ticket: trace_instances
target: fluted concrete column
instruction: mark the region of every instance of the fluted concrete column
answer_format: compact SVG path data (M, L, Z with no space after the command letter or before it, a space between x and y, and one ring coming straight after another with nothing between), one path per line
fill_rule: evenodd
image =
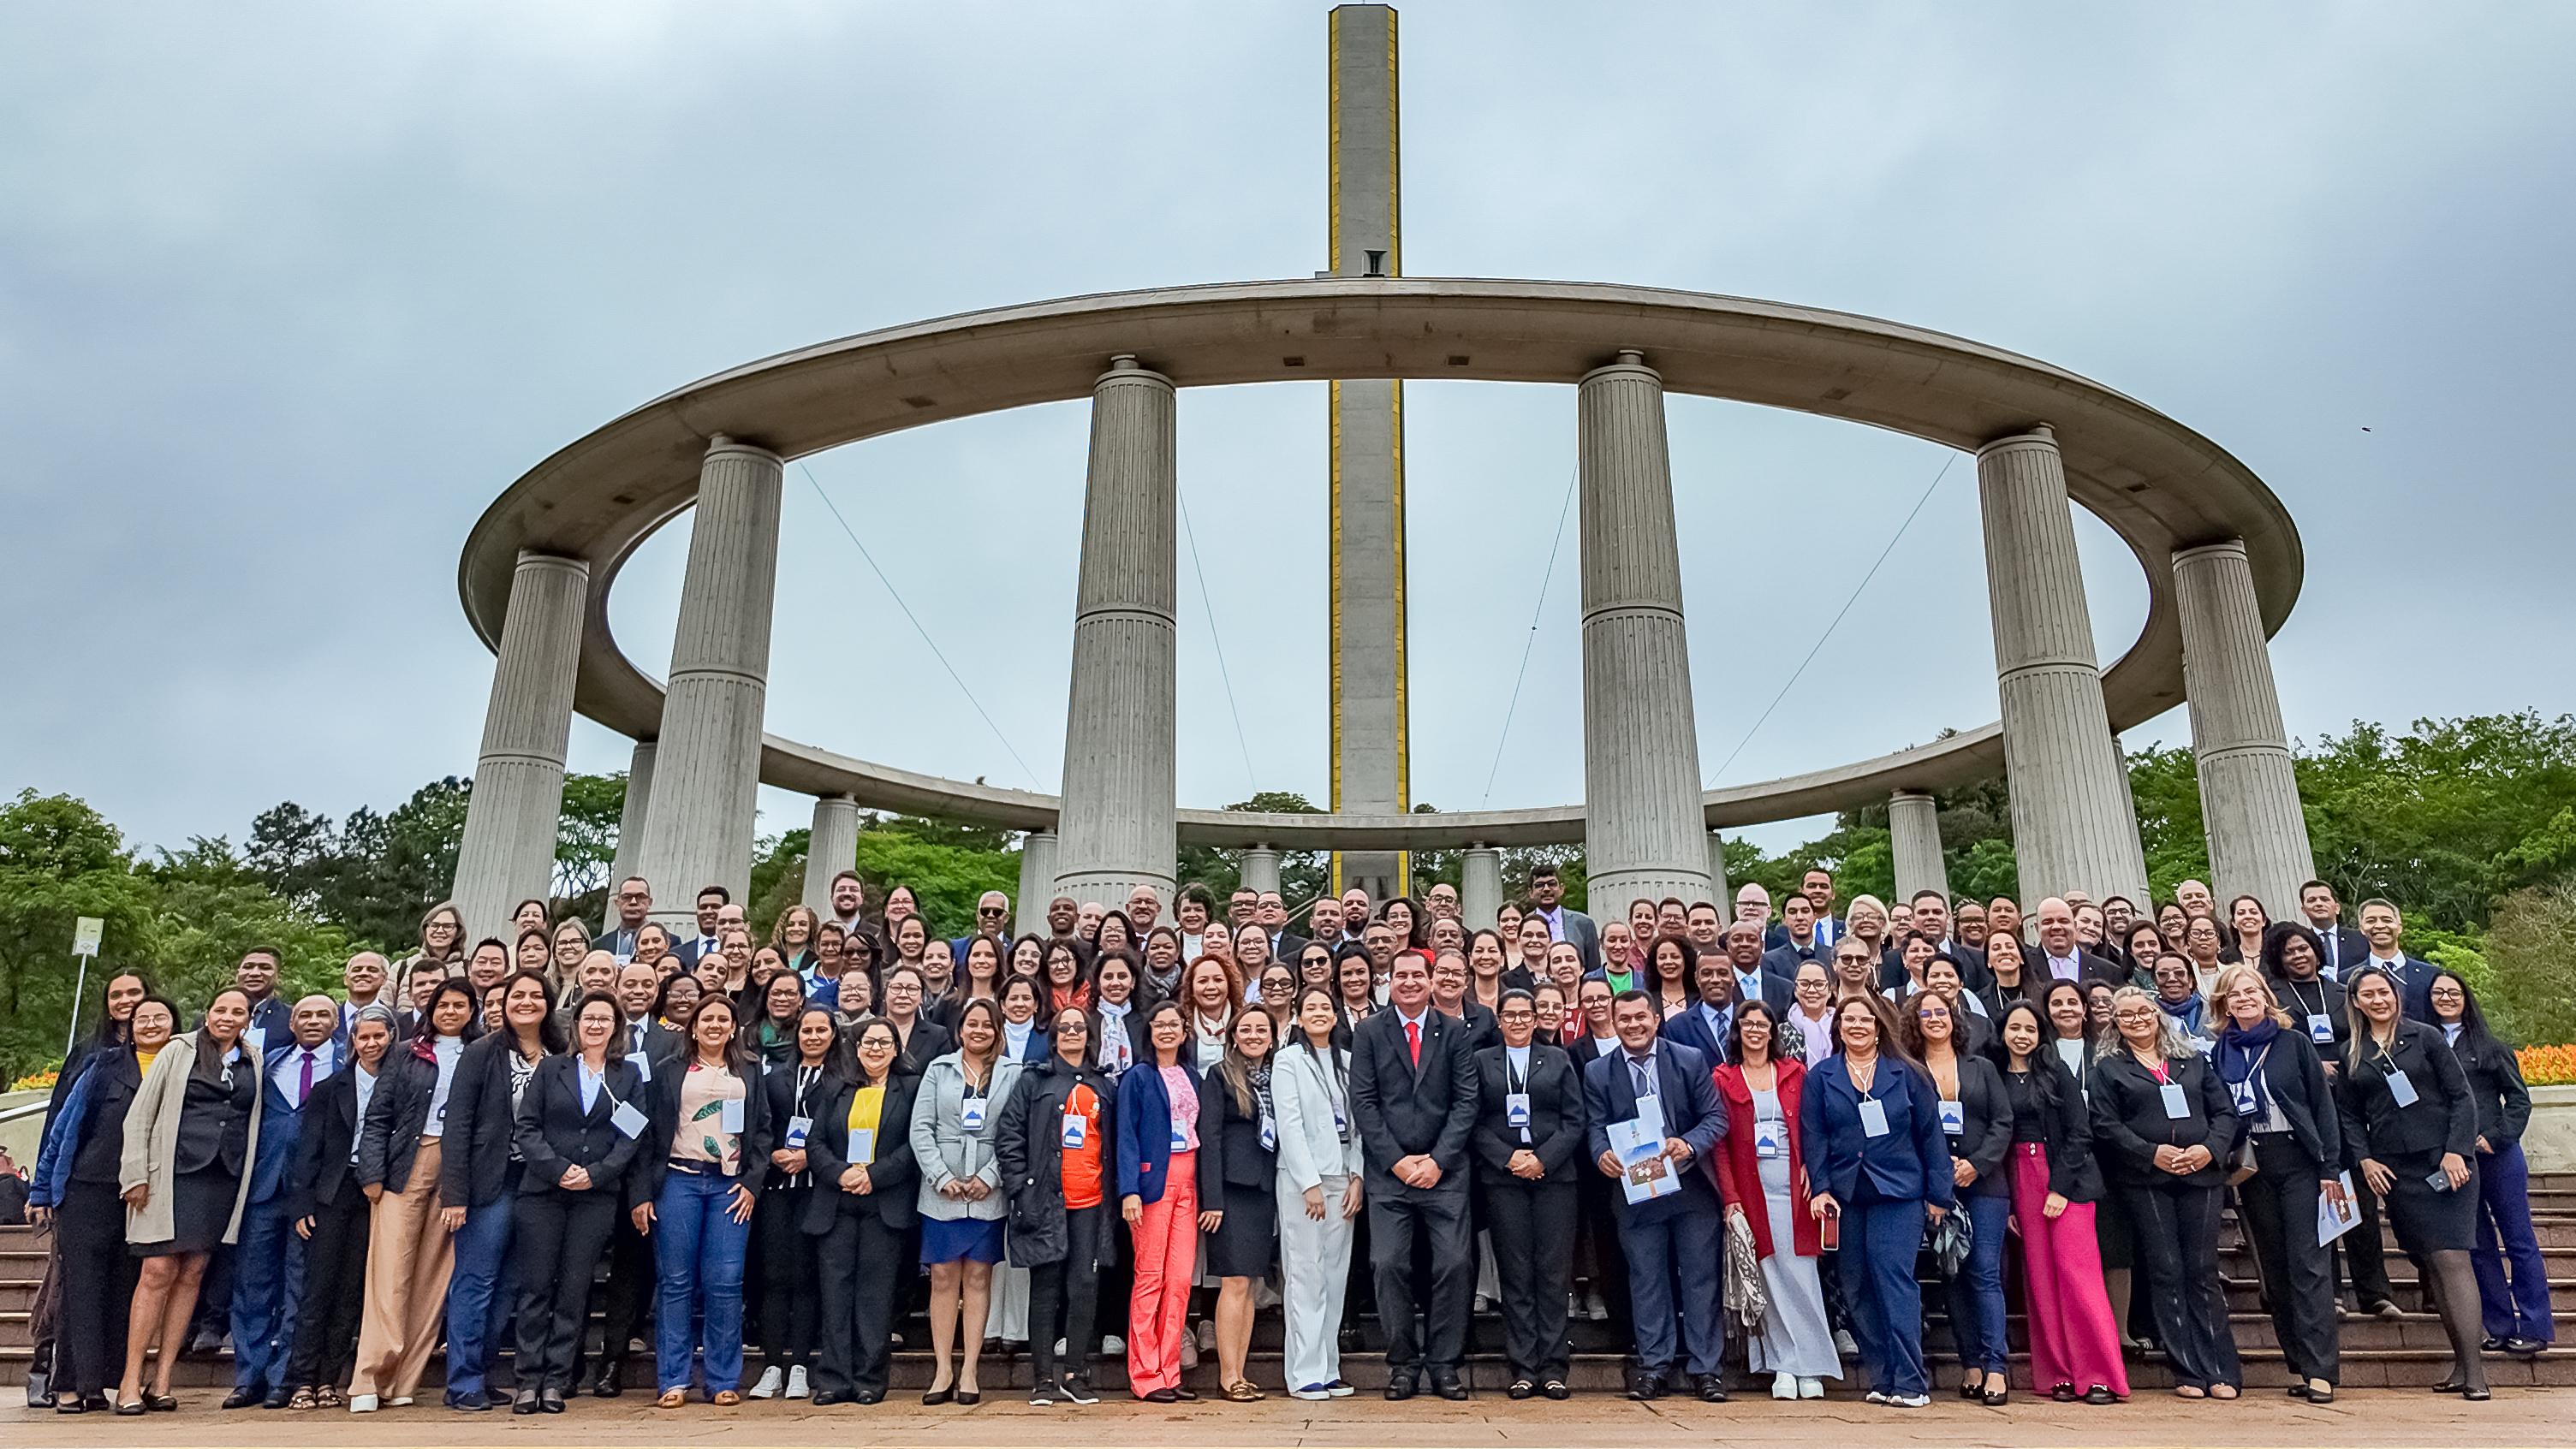
M1500 851L1490 847L1470 846L1464 854L1460 898L1463 923L1470 931L1496 927L1502 900L1501 865ZM1507 948L1507 955L1517 959L1514 951Z
M1257 892L1276 892L1280 890L1281 868L1281 852L1265 845L1244 849L1241 855L1239 882L1242 887Z
M818 797L814 805L807 857L802 902L824 919L832 919L830 883L839 872L854 869L860 812L854 800L845 794Z
M1171 381L1122 355L1095 386L1059 828L1062 836L1054 890L1080 899L1122 904L1134 886L1148 883L1166 900L1172 899L1175 846L1175 395Z
M1721 922L1732 919L1731 897L1732 893L1728 877L1723 838L1719 831L1712 829L1707 832L1707 853L1709 865L1711 902L1719 906Z
M1947 901L1949 889L1934 797L1927 793L1898 790L1891 795L1889 813L1895 887L1898 900L1889 905L1905 903L1922 890L1938 891Z
M1709 899L1710 882L1661 378L1635 351L1623 351L1616 362L1584 375L1578 390L1580 528L1588 912L1595 920L1620 920L1635 897Z
M521 551L514 573L452 890L470 937L503 932L516 901L550 895L589 570L586 560Z
M1049 935L1045 909L1055 894L1054 883L1058 853L1058 835L1052 831L1031 831L1023 837L1018 896L1015 902L1014 935Z
M2098 901L2116 893L2147 900L2143 852L2123 772L2107 721L2062 463L2051 429L2043 425L2030 433L1993 440L1978 452L1985 549L2021 899L2029 902L2079 888Z
M676 924L692 920L695 894L706 885L722 885L739 901L748 900L779 532L782 466L777 454L717 435L705 455L681 600L639 871L653 887L655 918Z
M2185 675L2213 888L2222 899L2248 893L2261 899L2273 919L2294 919L2299 887L2314 875L2314 862L2247 553L2241 539L2176 551L2173 561L2184 647Z
M640 739L634 744L622 807L620 827L613 858L609 887L612 897L617 884L635 873L639 864L657 746L654 739Z

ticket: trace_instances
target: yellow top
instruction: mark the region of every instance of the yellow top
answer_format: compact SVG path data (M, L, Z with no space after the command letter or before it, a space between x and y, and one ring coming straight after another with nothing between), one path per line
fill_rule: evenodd
M873 1165L875 1135L882 1112L885 1087L861 1087L854 1092L847 1125L853 1142L852 1159L855 1165ZM856 1148L857 1135L862 1131L868 1132L867 1151L862 1155Z

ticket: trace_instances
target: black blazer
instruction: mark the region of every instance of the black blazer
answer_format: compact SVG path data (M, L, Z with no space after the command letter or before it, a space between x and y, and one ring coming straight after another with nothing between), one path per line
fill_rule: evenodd
M2205 1187L2222 1183L2228 1153L2238 1129L2233 1099L2217 1072L2194 1051L2166 1063L2169 1078L2182 1087L2188 1114L2179 1120L2168 1116L2158 1080L2124 1045L2094 1064L2088 1078L2096 1146L2110 1164L2112 1179L2128 1187L2161 1186L2176 1182ZM2167 1145L2184 1149L2197 1144L2208 1148L2212 1161L2197 1172L2179 1176L2159 1170L2154 1163L2155 1149Z
M1471 1055L1502 1042L1498 1018L1493 1010L1470 998L1461 1002L1461 1021L1467 1029L1466 1047Z
M636 1065L618 1058L607 1062L602 1087L588 1111L582 1108L578 1054L556 1054L539 1062L513 1120L514 1138L526 1166L518 1190L525 1195L560 1186L564 1173L576 1165L588 1170L594 1192L615 1195L651 1132L649 1125L638 1138L629 1138L613 1121L620 1104L633 1102L643 1088ZM505 1078L501 1100L507 1102Z
M2268 980L2279 1006L2293 1017L2297 1033L2310 1039L2320 1057L2330 1063L2340 1063L2351 1031L2345 987L2320 975L2301 982L2277 977ZM2310 1035L2310 1016L2324 1015L2330 1033L2322 1042Z
M490 1032L465 1047L451 1083L442 1144L440 1181L441 1201L446 1206L487 1207L501 1196L517 1127L510 1095L512 1032Z
M756 1150L764 1163L769 1163L772 1152L785 1149L789 1123L795 1117L813 1118L835 1088L837 1079L828 1072L818 1074L800 1093L798 1085L801 1067L795 1062L769 1070L755 1088L766 1096L763 1138L747 1146L746 1151ZM786 1174L771 1164L763 1191L774 1191L813 1184L809 1128L808 1169L805 1174Z
M360 1186L381 1185L388 1194L406 1191L437 1084L437 1064L414 1051L429 1038L416 1037L392 1045L384 1056L360 1134L357 1174ZM460 1055L457 1071L461 1074L464 1064Z
M1212 1067L1200 1077L1197 1088L1199 1145L1196 1162L1199 1201L1204 1211L1222 1210L1226 1185L1270 1191L1276 1179L1275 1125L1272 1146L1262 1146L1262 1120L1257 1109L1249 1117L1241 1112L1233 1091L1219 1070Z
M2340 1100L2348 1166L2366 1157L2380 1160L2399 1155L2455 1153L2474 1165L2479 1113L2465 1074L2438 1028L2401 1016L2388 1052L2382 1053L2366 1043L2356 1043L2359 1058L2344 1070ZM2388 1085L2388 1071L2403 1071L2417 1094L2414 1105L2398 1108Z
M1353 1033L1349 1089L1354 1128L1360 1133L1368 1191L1408 1190L1391 1175L1395 1162L1408 1155L1429 1155L1444 1175L1434 1191L1463 1190L1461 1176L1468 1162L1468 1141L1478 1109L1479 1081L1465 1023L1425 1006L1419 1068L1413 1060L1402 1015L1391 1007L1367 1017Z
M917 1017L911 1037L899 1054L893 1072L919 1078L930 1062L957 1049L956 1039L948 1028L933 1020L926 1013Z
M1497 1044L1479 1051L1474 1059L1479 1076L1479 1112L1471 1137L1481 1182L1574 1187L1585 1169L1587 1124L1583 1082L1579 1070L1565 1049L1535 1042L1530 1049L1528 1080L1520 1086L1529 1095L1529 1142L1522 1142L1522 1130L1507 1125L1507 1096L1515 1090L1508 1069L1508 1048ZM1508 1164L1513 1154L1526 1148L1538 1156L1544 1175L1534 1183L1511 1174Z
M1957 1056L1962 1123L1962 1131L1947 1135L1952 1158L1969 1160L1977 1175L1967 1194L1984 1197L2007 1197L2011 1194L2008 1161L2013 1125L2012 1106L2000 1074L1991 1061L1982 1056Z
M801 1228L809 1235L827 1234L840 1213L860 1216L874 1210L885 1227L901 1232L918 1222L918 1169L912 1151L909 1127L921 1078L892 1068L887 1078L875 1142L874 1162L868 1165L871 1192L862 1195L840 1189L838 1180L850 1164L848 1117L858 1084L838 1081L817 1114L807 1144L809 1170L823 1189L810 1194Z
M73 1154L69 1179L94 1184L117 1184L120 1180L125 1120L141 1084L143 1071L131 1046L111 1047L95 1054L83 1072L88 1081L83 1119L71 1148Z
M2345 1164L2339 1104L2318 1052L2301 1029L2283 1028L2262 1063L2264 1088L2288 1124L2291 1136L2329 1177ZM2241 1131L2251 1132L2254 1119L2240 1118Z
M2478 1132L2493 1150L2500 1151L2508 1144L2518 1143L2528 1124L2532 1103L2513 1050L2490 1037L2483 1045L2471 1041L2465 1033L2452 1047L2477 1107Z
M352 1061L314 1088L304 1107L296 1154L286 1184L290 1221L313 1216L320 1205L336 1205L351 1176L359 1126L356 1108L356 1064Z
M2105 1186L2092 1141L2092 1125L2079 1083L2050 1048L2045 1046L2031 1057L2030 1090L2043 1076L2055 1086L2052 1096L2034 1096L2050 1170L2049 1189L2072 1202L2099 1202L2105 1194ZM2004 1081L2008 1105L2018 1089L2008 1075Z
M642 1084L640 1092L650 1123L639 1145L629 1177L628 1206L656 1200L666 1178L679 1125L681 1086L691 1063L684 1062L666 1071L658 1070L650 1082ZM755 1061L742 1071L746 1089L743 1130L738 1134L742 1161L736 1182L756 1195L764 1189L768 1167L766 1155L754 1149L770 1130L761 1069Z

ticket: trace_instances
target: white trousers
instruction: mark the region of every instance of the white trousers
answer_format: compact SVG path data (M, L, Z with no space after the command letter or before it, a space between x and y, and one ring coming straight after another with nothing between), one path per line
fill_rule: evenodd
M1307 1217L1304 1193L1281 1181L1278 1187L1281 1261L1285 1281L1283 1366L1286 1385L1291 1390L1328 1383L1340 1377L1338 1335L1343 1314L1356 1221L1340 1215L1350 1177L1326 1174L1321 1181L1327 1216L1320 1222Z

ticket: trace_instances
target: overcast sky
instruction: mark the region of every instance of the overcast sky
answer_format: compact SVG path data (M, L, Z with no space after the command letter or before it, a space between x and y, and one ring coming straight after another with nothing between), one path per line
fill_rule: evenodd
M700 376L790 347L926 317L1076 293L1309 273L1325 264L1324 5L615 4L0 6L0 505L12 566L0 571L0 788L78 793L148 844L229 832L283 798L338 816L474 765L492 666L457 605L456 559L470 523L524 469L623 410ZM2360 720L2570 706L2571 324L2576 324L2576 8L2556 6L1552 5L1419 0L1401 7L1405 263L1410 274L1606 280L1746 295L1894 318L2037 356L2145 400L2230 448L2287 501L2306 539L2307 588L2273 652L2291 732L2311 740ZM1067 403L872 440L790 469L768 720L776 733L904 767L1053 791L1060 762L1087 413ZM1677 397L1670 418L1704 773L1728 785L1846 762L1997 714L1972 465L1960 457L1767 725L1752 727L1952 454L1858 426ZM1414 798L1446 809L1563 803L1582 792L1573 542L1539 598L1575 452L1572 389L1430 382L1407 392ZM1181 554L1180 802L1213 807L1262 787L1327 796L1324 390L1304 383L1183 394L1182 491L1197 550ZM687 520L645 545L612 601L621 640L651 673L667 666ZM2107 663L2137 634L2146 590L2126 549L2079 513L2096 632ZM837 503L1000 729L987 728L817 498ZM580 721L572 767L623 769L627 741ZM764 790L762 830L805 824L807 801ZM2130 746L2189 738L2180 710L2129 732ZM1812 820L1756 833L1774 847L1816 834Z

